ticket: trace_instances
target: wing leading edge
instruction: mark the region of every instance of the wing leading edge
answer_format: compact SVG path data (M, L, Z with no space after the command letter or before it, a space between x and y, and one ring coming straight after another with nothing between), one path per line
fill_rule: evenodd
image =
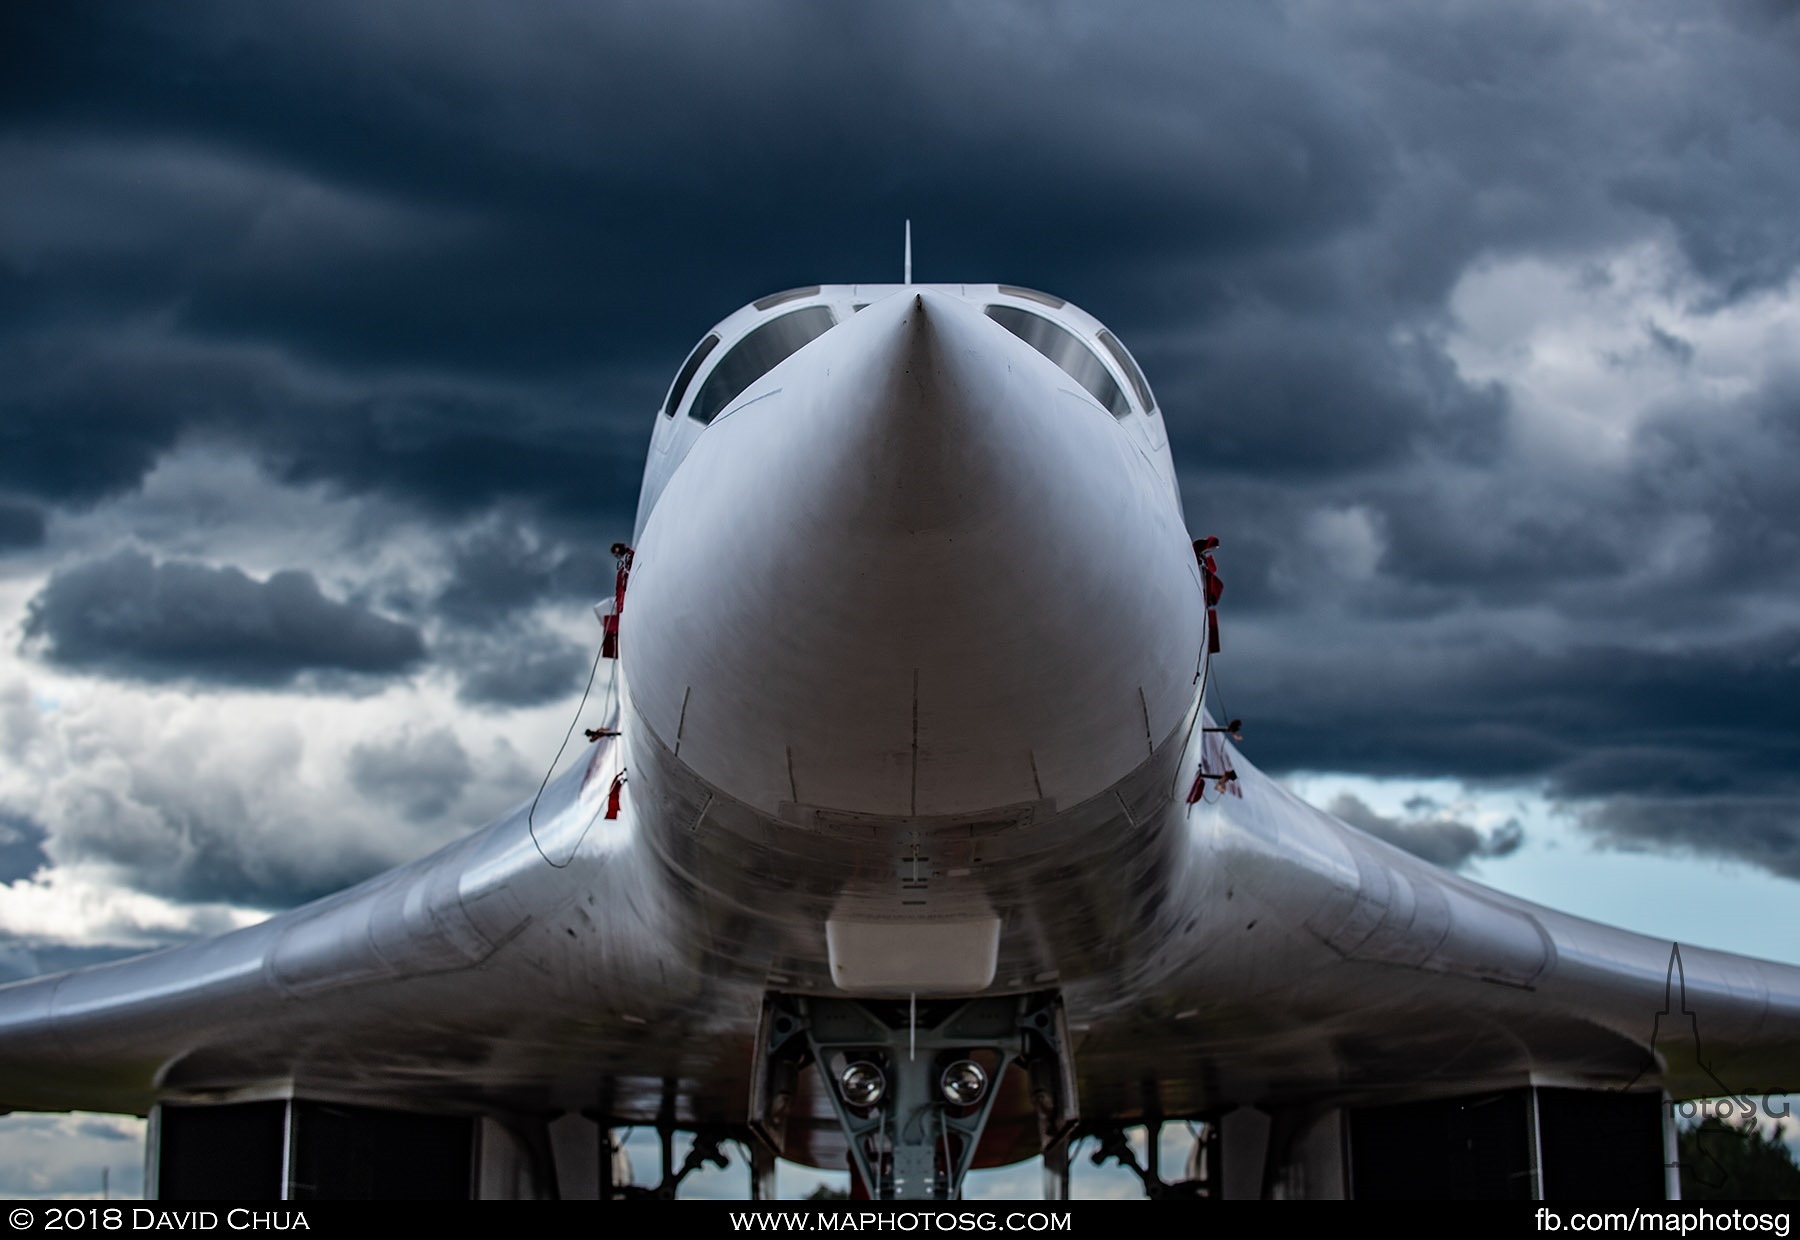
M1182 769L1234 768L1239 778L1207 804L1170 803L1188 844L1174 884L1183 895L1141 932L1167 954L1154 980L1138 983L1155 1001L1138 1005L1121 1038L1097 1020L1084 1047L1083 1104L1142 1114L1139 1081L1124 1069L1131 1059L1154 1061L1167 1114L1289 1103L1371 1105L1524 1085L1621 1090L1660 1088L1676 1099L1778 1093L1800 1087L1800 968L1638 935L1526 902L1441 870L1304 803L1227 747L1196 737ZM1109 1007L1124 996L1101 992Z
M289 1093L438 1110L592 1107L599 1098L569 1083L593 1079L592 1063L616 1060L652 1078L696 1072L675 1031L704 1016L704 979L663 951L665 908L645 893L644 853L633 845L640 829L629 799L616 820L604 817L615 756L609 739L547 789L529 824L530 803L441 852L325 899L223 937L0 988L0 1108L145 1112L157 1101L241 1098Z

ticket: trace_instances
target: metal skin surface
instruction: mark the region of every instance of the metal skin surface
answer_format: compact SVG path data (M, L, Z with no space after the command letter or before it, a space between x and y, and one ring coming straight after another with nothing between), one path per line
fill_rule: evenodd
M621 1123L744 1124L759 1003L765 993L896 995L1062 992L1073 1039L1083 1122L1401 1101L1520 1084L1659 1087L1679 1098L1800 1087L1800 968L1683 948L1685 995L1704 1042L1666 1001L1672 945L1529 905L1436 869L1298 801L1217 736L1200 710L1205 608L1159 414L1137 401L1115 418L1058 368L981 312L996 302L1042 313L1092 342L1100 326L1077 309L992 286L835 286L725 319L708 367L757 324L803 305L833 306L839 324L754 381L707 427L682 414L709 368L656 423L622 628L618 730L548 788L528 834L525 806L438 854L248 930L130 960L0 988L0 1108L145 1112L154 1102L292 1096L514 1117L587 1110ZM1036 1153L1031 1107L1017 1081L1004 1084L980 1163ZM825 1101L801 1088L788 1157L842 1167L843 1149ZM1237 783L1185 803L1200 767L1236 770ZM603 817L608 786L629 768L622 814Z

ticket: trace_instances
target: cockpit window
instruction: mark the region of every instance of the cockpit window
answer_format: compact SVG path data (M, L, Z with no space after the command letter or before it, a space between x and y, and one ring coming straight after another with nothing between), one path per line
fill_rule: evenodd
M786 290L782 292L766 296L755 301L753 305L755 309L765 311L790 301L797 300L816 295L821 291L821 286L815 285Z
M1098 356L1077 336L1047 318L1030 311L1004 305L990 305L985 308L986 314L1053 362L1085 389L1116 418L1122 418L1130 412L1129 402Z
M720 342L720 337L715 334L708 334L692 350L683 364L668 394L664 408L665 415L673 416L700 366Z
M1067 304L1064 299L1036 290L1019 286L1002 284L997 286L999 292L1022 299L1034 301L1058 309Z
M1154 398L1141 371L1129 353L1110 331L1103 329L1098 334L1099 341L1108 350L1135 390L1141 404L1147 413L1156 409Z
M701 386L689 411L691 416L703 423L709 423L745 389L799 349L834 326L832 311L826 306L809 306L762 324L750 332L723 356Z

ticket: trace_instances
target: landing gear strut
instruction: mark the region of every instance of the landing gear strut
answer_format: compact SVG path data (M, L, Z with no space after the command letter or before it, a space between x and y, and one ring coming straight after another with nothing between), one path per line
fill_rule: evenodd
M931 1002L860 1000L769 994L764 1001L753 1082L751 1126L775 1148L781 1148L798 1074L809 1063L817 1067L850 1151L853 1170L876 1199L947 1200L958 1198L1007 1069L1017 1062L1029 1072L1042 1143L1050 1149L1065 1139L1076 1118L1074 1074L1062 1005L1054 991L1035 994Z

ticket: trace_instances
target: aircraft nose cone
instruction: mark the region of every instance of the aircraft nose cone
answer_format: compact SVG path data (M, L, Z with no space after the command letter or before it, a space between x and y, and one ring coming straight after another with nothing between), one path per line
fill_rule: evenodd
M624 669L639 716L702 779L765 812L793 820L817 808L888 817L937 817L1029 804L1063 809L1103 790L1135 768L1185 717L1204 615L1187 536L1165 484L1125 433L1056 367L975 309L948 295L910 289L871 306L776 367L706 431L672 478L644 530L624 623Z

